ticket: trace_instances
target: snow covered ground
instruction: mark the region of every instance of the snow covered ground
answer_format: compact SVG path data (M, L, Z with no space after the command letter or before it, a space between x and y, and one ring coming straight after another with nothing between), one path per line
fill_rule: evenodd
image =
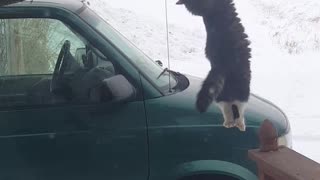
M251 46L253 50L252 65L253 76L252 83L252 92L270 100L283 109L288 116L292 125L294 149L315 160L320 162L320 135L318 124L320 127L320 110L317 105L320 100L320 26L320 1L316 0L234 0L240 16L252 43ZM165 0L91 0L92 6L96 11L112 25L153 59L161 59L166 66L167 59L165 17ZM181 6L175 5L175 0L168 0L169 35L171 69L201 77L205 77L209 69L209 64L204 56L205 32L201 18L192 16Z

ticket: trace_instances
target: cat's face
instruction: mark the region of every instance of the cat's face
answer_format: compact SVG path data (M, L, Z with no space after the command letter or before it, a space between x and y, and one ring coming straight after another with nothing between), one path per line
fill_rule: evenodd
M185 5L188 11L192 13L193 15L204 16L206 14L210 13L209 11L213 9L215 0L180 0L175 4L181 5Z

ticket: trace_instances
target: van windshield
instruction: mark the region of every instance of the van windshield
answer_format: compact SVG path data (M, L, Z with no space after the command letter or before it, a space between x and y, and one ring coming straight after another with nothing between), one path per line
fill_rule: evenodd
M147 77L148 80L152 81L152 83L156 85L158 89L164 93L168 92L169 88L169 72L166 72L159 76L164 70L164 69L151 59L133 44L119 32L110 25L94 12L87 7L80 15L83 19L104 36L114 45L119 48L120 51L125 54L128 58L139 70L143 75ZM174 78L170 78L172 87L176 86L177 82Z

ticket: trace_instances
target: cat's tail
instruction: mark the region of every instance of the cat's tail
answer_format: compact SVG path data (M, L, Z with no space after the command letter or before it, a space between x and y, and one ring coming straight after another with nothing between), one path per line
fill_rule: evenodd
M202 87L199 93L198 93L196 105L197 110L202 113L207 111L207 109L212 102L215 101L223 89L225 80L225 76L223 72L217 68L213 68L209 73L207 77L203 83Z

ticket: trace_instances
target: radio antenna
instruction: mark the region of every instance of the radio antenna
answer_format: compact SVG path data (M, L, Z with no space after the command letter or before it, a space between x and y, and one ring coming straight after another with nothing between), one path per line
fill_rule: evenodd
M168 62L169 78L169 90L170 94L172 92L171 81L171 76L170 69L171 71L170 62L170 53L169 38L169 30L168 15L168 7L167 0L165 0L165 9L166 25L166 30L167 46L167 58Z

